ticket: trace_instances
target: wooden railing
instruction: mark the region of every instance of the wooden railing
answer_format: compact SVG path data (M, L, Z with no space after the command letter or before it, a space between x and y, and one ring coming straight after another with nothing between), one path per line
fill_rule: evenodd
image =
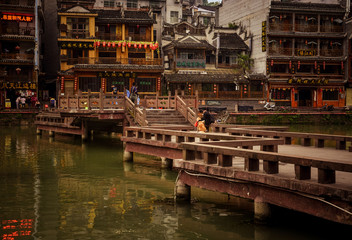
M235 128L227 128L225 131L231 134L236 135L257 136L261 136L273 138L283 138L287 145L291 144L293 138L297 138L301 140L303 146L310 146L313 139L316 147L319 148L323 148L326 140L334 141L336 142L335 147L340 150L346 150L347 142L352 143L352 136L336 135L327 134L309 133L292 132L280 131L273 131L253 129Z
M100 92L101 93L93 93L89 92L87 93L80 93L73 95L60 95L58 101L58 108L61 110L93 110L116 109L125 109L124 102L124 95L116 95L104 93Z
M263 160L263 169L266 174L275 174L279 173L279 163L290 164L294 165L293 171L297 180L306 180L311 179L311 168L318 168L318 177L317 182L323 184L330 184L336 182L336 171L348 172L352 172L352 164L345 161L337 161L339 160L330 161L319 158L301 157L275 153L275 148L264 148L263 151L258 151L229 147L199 144L200 143L184 143L180 145L183 150L183 159L188 161L203 160L205 164L212 164L224 167L232 167L233 157L243 157L245 160L243 164L243 170L252 171L259 171L260 160Z
M146 110L144 109L142 110L138 107L126 96L125 97L125 111L126 111L134 118L135 122L139 124L141 126L146 126L148 125L148 121L146 119Z
M185 102L180 96L176 96L176 110L182 114L188 122L192 124L192 125L196 122L197 118L197 114L195 109L195 111L191 109L190 105Z
M69 65L80 64L127 64L148 65L162 65L162 61L160 58L158 59L135 58L128 58L108 57L94 57L96 58L88 57L81 57L79 58L68 58L68 63Z

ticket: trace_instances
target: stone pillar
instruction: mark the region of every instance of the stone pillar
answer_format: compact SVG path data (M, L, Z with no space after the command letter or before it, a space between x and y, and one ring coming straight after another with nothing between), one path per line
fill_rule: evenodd
M54 137L55 136L55 132L50 130L49 133L49 137Z
M180 180L178 179L175 186L174 195L175 201L179 202L182 201L190 201L191 194L191 190L190 186L185 184Z
M124 149L123 157L123 161L128 162L133 162L133 152L129 152L125 150Z
M266 203L260 196L258 197L256 197L254 201L254 216L256 221L261 222L266 222L270 219L271 215L271 213L270 204Z
M161 158L161 167L164 169L171 169L173 164L173 160L168 158L162 157Z
M124 163L123 161L123 166L124 172L129 172L133 170L133 164L134 163L125 161Z

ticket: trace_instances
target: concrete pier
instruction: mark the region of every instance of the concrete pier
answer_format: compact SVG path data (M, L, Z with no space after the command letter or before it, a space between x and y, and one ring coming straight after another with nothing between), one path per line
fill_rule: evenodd
M191 193L191 188L190 186L185 184L180 180L178 179L175 185L175 189L174 194L175 201L179 202L182 201L190 201Z
M267 222L270 218L271 217L271 213L270 204L267 203L263 201L264 200L260 197L256 197L254 201L254 216L256 221L260 223Z
M172 168L172 164L173 160L168 158L161 157L161 167L164 169L170 169Z
M133 162L133 152L129 152L125 150L124 149L123 157L123 161L128 162Z

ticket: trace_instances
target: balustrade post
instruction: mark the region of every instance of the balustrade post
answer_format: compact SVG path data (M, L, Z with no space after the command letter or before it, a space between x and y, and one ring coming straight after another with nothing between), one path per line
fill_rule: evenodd
M100 88L99 97L99 102L100 104L99 109L102 110L104 109L104 100L103 102L104 95L103 90L104 89Z
M87 105L89 111L90 109L91 111L90 100L91 90L89 89L88 88L87 102L88 107Z
M336 182L336 175L334 170L324 169L318 168L318 183L327 184L332 184Z
M309 166L304 166L296 164L295 165L295 178L299 180L306 180L311 179L311 167Z

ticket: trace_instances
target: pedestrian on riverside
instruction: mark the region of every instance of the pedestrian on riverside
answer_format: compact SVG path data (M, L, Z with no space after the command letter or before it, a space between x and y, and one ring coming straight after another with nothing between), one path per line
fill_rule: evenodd
M213 119L213 118L210 113L208 108L206 108L203 112L203 116L201 120L204 120L204 124L206 128L206 132L209 132L209 128L212 122L214 122Z
M138 88L135 82L133 82L130 93L130 98L133 103L136 104L138 96Z
M21 96L18 96L16 100L16 107L18 110L21 104Z

